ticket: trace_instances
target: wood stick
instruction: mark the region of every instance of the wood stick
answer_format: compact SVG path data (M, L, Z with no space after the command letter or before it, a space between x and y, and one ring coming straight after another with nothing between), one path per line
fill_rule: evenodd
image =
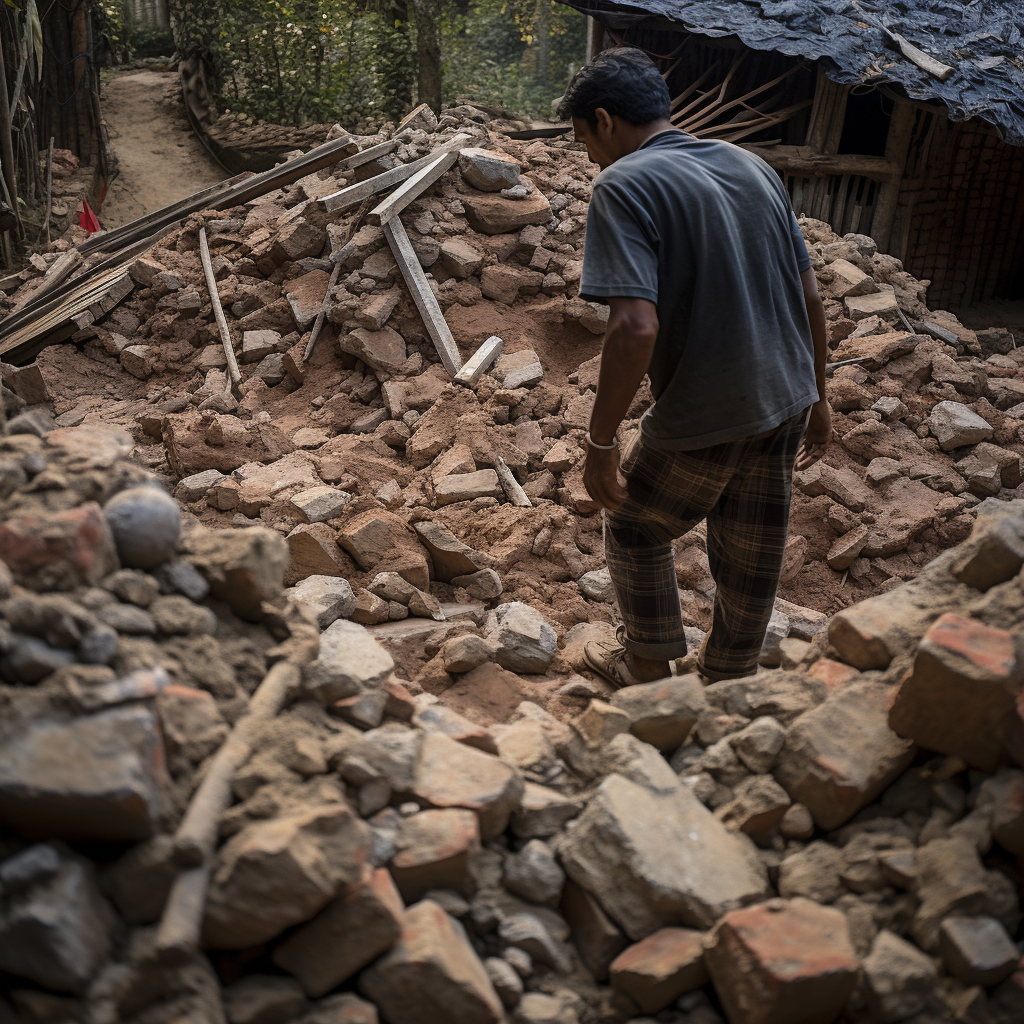
M495 462L495 469L503 489L510 503L518 507L532 507L532 501L515 479L511 471L500 455Z
M492 336L485 340L469 360L462 367L453 379L457 382L470 387L474 386L485 371L493 362L501 356L503 349L503 340L497 336Z
M210 295L214 313L227 359L227 366L230 385L237 386L241 383L241 376L235 356L228 327L221 303L212 264L205 226L202 226L199 233L200 252L207 285Z
M444 174L456 161L458 153L453 150L441 155L413 175L399 188L369 213L368 222L372 225L381 226L396 216Z
M454 379L462 365L461 356L424 272L416 256L404 226L398 217L385 223L383 230L414 301L423 319L426 328L445 368Z
M231 785L234 775L249 756L258 725L277 716L289 693L299 684L300 670L293 662L282 661L272 667L252 696L247 713L239 720L215 756L193 796L175 835L177 855L188 867L176 879L163 911L156 938L156 948L161 958L168 962L183 959L198 947L210 873L218 837L220 817L231 801Z
M50 136L46 166L46 206L44 223L41 234L45 234L45 241L48 246L50 242L50 223L52 211L52 167L54 144L54 137Z
M340 277L341 269L341 262L335 262L322 305L312 329L310 338L302 358L303 363L307 362L311 357L314 351L329 310L331 292L335 288ZM349 226L345 244L349 241L361 226L371 203L372 199L366 199ZM343 247L339 245L335 247L332 256Z
M426 156L391 169L364 181L349 186L318 201L321 208L328 212L337 212L348 208L376 194L403 182L434 161L443 153L464 148L473 137L461 132Z

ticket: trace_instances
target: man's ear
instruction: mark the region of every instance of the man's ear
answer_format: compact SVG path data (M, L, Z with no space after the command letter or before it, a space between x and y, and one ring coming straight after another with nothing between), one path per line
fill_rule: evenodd
M611 116L606 109L600 107L595 109L594 113L595 125L595 133L601 137L607 137L614 131L614 123Z

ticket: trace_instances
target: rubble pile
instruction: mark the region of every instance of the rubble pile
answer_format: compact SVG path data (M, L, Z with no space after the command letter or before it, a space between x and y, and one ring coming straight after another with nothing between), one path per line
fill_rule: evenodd
M971 538L929 563L914 581L847 608L818 629L793 667L706 686L690 673L605 694L577 675L551 700L538 680L555 659L578 659L579 628L563 642L538 610L483 594L497 574L476 570L481 599L439 622L437 600L392 570L378 574L367 593L417 611L417 618L368 627L348 618L359 602L344 579L318 575L286 590L287 540L267 527L213 531L186 519L154 478L126 458L133 442L120 428L83 426L24 433L24 413L0 440L4 484L0 602L0 1017L14 1024L193 1021L203 1024L432 1024L612 1024L704 1024L815 1021L1012 1024L1024 1014L1019 858L1024 857L1024 667L1018 637L1024 625L1024 502L984 501ZM294 683L279 714L260 722L226 789L205 896L194 908L199 948L162 943L173 890L198 864L186 824L219 758L257 704L271 665L294 664ZM400 673L400 651L418 641L459 681L439 698ZM424 519L427 540L452 569L470 554ZM505 714L478 702L503 690L515 703Z
M1024 852L1024 663L1015 637L1024 625L1020 359L1008 331L975 332L925 305L926 289L866 238L801 221L827 305L837 441L797 482L783 585L756 677L704 686L683 659L672 678L612 693L583 675L583 644L612 634L616 615L595 508L581 485L584 445L607 310L578 297L592 165L569 141L515 140L488 129L486 115L463 107L436 119L422 108L397 128L397 149L339 178L324 170L235 210L194 216L134 261L131 299L28 367L3 367L1 579L0 948L1 1017L18 1024L147 1024L184 1017L210 1024L433 1023L809 1024L818 1021L1008 1024L1024 1016L1019 865ZM503 351L471 387L450 380L382 228L366 221L374 200L328 212L337 191L435 151L459 133L471 135L453 168L402 212L402 222L465 360L495 335ZM210 824L217 843L204 899L169 899L206 862L183 818L261 700L252 694L283 661L302 672L280 713L256 724ZM676 562L690 639L709 626L713 590L700 531L680 543ZM204 227L243 383L233 392L197 249ZM183 905L191 906L200 948L167 939ZM304 357L321 310L327 323L311 358ZM639 395L625 429L634 427L651 396Z
M471 595L451 580L490 567L498 572L507 598L525 600L549 614L559 635L580 623L613 618L601 551L600 518L582 485L583 439L596 388L600 340L608 309L578 298L587 205L595 169L575 144L562 140L517 141L487 127L485 113L458 107L437 119L422 108L397 130L398 149L338 178L324 170L230 212L194 217L135 261L133 296L105 319L76 336L77 345L48 349L38 361L60 423L116 422L133 431L140 461L173 481L188 512L210 526L264 524L287 537L293 558L289 583L320 575L347 579L357 599L356 621L371 623L406 615L407 604L375 600L368 587L380 571L393 571L443 603L465 603ZM863 235L840 238L821 222L801 221L826 303L833 365L829 388L838 439L821 463L799 477L781 596L827 613L916 576L922 565L969 534L976 505L989 496L1011 497L1021 484L1020 414L1024 411L1024 384L1013 336L1004 330L970 331L948 313L926 309L926 288ZM338 189L434 151L460 132L471 137L456 166L402 212L403 225L465 359L496 334L504 351L471 388L450 381L381 228L365 222L366 205L326 212ZM708 628L713 587L700 530L679 545L677 566L688 625ZM225 395L227 366L199 261L197 233L204 224L243 382L236 396ZM434 554L421 536L426 521L446 528L480 555L458 572L430 572ZM502 459L534 505L523 509L510 502L494 471ZM622 432L634 427L651 396L641 393ZM303 358L320 312L325 316L315 353ZM370 549L347 535L370 531L376 539ZM779 616L773 633L801 639Z

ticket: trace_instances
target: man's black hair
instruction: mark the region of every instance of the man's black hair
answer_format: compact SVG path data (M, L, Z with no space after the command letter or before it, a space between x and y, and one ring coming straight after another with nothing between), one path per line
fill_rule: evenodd
M641 50L633 47L616 47L600 54L575 74L558 109L559 118L566 121L575 118L585 119L592 127L596 125L595 111L600 108L635 125L645 125L670 115L670 97L667 84L651 58Z

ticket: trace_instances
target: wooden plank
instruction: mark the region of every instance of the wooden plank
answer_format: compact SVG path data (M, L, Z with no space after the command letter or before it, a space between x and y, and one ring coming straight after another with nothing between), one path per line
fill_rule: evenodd
M70 276L83 262L83 258L77 250L72 249L60 255L48 269L34 292L17 302L13 311L19 311L30 303L35 301L54 290Z
M199 231L200 254L205 277L227 362L227 368L230 385L238 386L241 381L240 371L236 360L228 327L220 299L211 259L205 225Z
M363 181L347 187L318 201L321 208L328 212L339 212L403 182L431 163L444 152L464 148L472 138L469 134L461 133L426 156L399 166Z
M495 462L495 469L503 489L510 503L518 507L532 507L532 501L515 479L511 471L500 455Z
M372 225L381 226L396 216L452 167L459 155L453 150L439 156L417 172L392 194L369 213L367 220Z
M503 340L497 336L492 336L483 343L455 376L454 380L459 383L470 387L474 386L485 371L493 362L501 356L503 349Z
M243 205L260 196L290 184L322 168L333 165L354 166L349 162L362 154L346 158L342 152L352 143L350 138L341 138L324 144L269 171L243 178L239 176L202 190L187 198L87 242L78 248L84 255L98 250L107 252L136 238L143 232L150 235L159 229L171 230L172 225L192 214L206 209L223 210Z
M865 176L877 180L887 180L899 172L887 158L850 154L826 154L807 146L779 146L769 148L759 147L750 149L777 170L808 176L819 174L849 174Z
M459 373L462 363L458 349L424 272L416 256L404 226L398 217L385 223L383 230L414 301L445 368L453 378Z

